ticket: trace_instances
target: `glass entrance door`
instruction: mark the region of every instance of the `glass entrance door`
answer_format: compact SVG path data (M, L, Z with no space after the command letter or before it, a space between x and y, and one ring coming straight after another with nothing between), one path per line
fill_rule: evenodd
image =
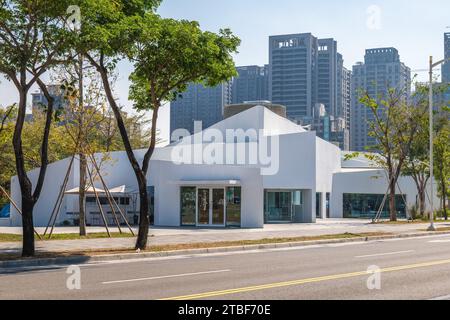
M180 196L181 226L218 227L223 227L227 226L236 227L241 227L241 187L208 187L182 186L180 189Z
M198 216L197 221L200 226L225 226L225 188L198 188Z
M225 224L225 193L224 189L213 189L212 192L213 199L212 200L212 215L211 219L212 221L212 225L218 225L220 226Z
M198 224L201 225L209 225L210 223L210 189L198 189Z

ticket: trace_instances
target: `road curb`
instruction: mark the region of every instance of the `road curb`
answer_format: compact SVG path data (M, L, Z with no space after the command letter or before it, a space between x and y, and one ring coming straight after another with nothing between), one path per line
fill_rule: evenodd
M59 265L70 265L96 263L110 261L131 260L135 260L153 258L169 257L215 253L237 252L270 249L305 247L317 245L332 244L378 241L382 240L411 238L424 237L435 235L450 235L450 231L435 232L430 232L412 233L392 235L364 237L340 239L332 239L282 243L262 244L238 246L197 249L191 249L172 251L113 254L92 256L74 256L50 258L30 259L24 259L5 261L0 261L0 269L24 268L29 267L49 267Z

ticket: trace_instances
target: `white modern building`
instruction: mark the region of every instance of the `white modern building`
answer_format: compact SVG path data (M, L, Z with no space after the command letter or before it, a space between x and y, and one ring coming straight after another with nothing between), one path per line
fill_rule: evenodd
M148 186L152 220L156 226L183 227L183 226L261 228L267 223L314 223L317 218L371 218L375 216L387 191L387 182L383 170L373 167L363 158L347 161L343 160L344 154L334 145L316 137L315 132L308 131L262 106L257 106L220 122L209 128L156 151L151 161L148 179ZM101 168L102 175L115 200L131 224L137 224L139 202L137 196L137 183L125 152L115 152L108 155ZM66 159L49 165L42 194L34 209L35 226L46 226L54 208L71 159ZM76 223L78 216L78 201L76 192L79 178L78 163L75 159L56 223L60 225ZM397 204L399 216L406 216L409 208L416 204L416 190L411 178L401 178L399 185ZM103 225L97 200L90 189L87 196L87 225ZM100 195L99 201L110 225L116 223L107 200L103 195L103 186L97 178L94 184ZM17 177L12 177L12 198L20 208L20 190ZM18 226L22 223L18 211L11 207L11 218L1 223ZM139 150L135 152L137 159L142 159L145 151ZM36 179L38 170L28 173L32 181ZM105 155L97 154L96 158L100 160ZM383 213L387 214L387 205Z

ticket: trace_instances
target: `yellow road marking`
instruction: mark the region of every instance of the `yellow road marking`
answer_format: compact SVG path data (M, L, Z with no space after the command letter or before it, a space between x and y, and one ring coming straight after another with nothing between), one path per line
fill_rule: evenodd
M175 297L160 299L161 300L189 300L209 298L214 297L233 294L249 292L269 289L299 285L318 282L358 277L370 274L368 271L361 271L360 272L356 272L319 277L303 279L298 280L274 283L240 288L208 292L196 294ZM447 264L450 264L450 259L444 260L400 266L381 269L380 272L383 273L394 272L413 269L429 267Z

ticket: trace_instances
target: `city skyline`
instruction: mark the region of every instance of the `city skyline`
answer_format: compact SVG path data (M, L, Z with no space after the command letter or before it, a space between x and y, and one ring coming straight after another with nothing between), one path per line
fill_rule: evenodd
M158 12L161 16L181 19L198 20L203 29L217 31L221 28L229 28L243 40L235 60L236 66L258 65L262 66L268 63L268 37L281 34L311 33L320 38L334 38L339 42L338 50L344 57L344 66L349 70L355 63L364 61L365 49L388 47L394 47L398 49L405 64L411 67L414 76L416 70L426 69L429 55L439 58L444 58L444 49L442 39L443 33L450 30L445 28L450 25L448 15L450 3L444 0L434 0L434 8L442 8L429 15L429 4L417 2L413 7L409 1L402 0L396 1L359 1L351 0L343 6L335 1L325 1L318 3L302 3L292 0L285 0L280 3L250 0L244 2L233 0L222 3L215 3L213 12L211 8L211 1L195 0L195 4L173 0L164 0ZM116 94L127 111L132 111L132 102L128 101L128 76L132 66L127 62L121 62L118 69L118 81L116 87ZM13 85L0 77L0 105L5 106L14 103L17 99ZM426 81L427 73L420 71L418 75L417 81ZM308 12L304 17L299 13ZM420 38L420 47L416 44Z

